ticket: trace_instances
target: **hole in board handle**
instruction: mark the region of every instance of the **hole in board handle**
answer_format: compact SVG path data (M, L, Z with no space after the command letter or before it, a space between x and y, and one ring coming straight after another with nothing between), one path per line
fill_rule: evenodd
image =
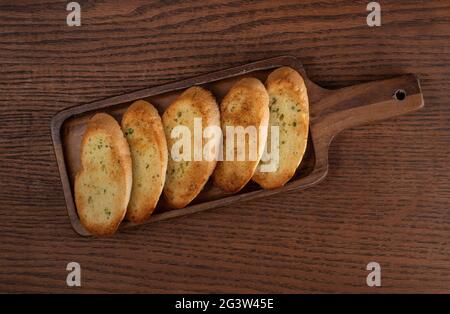
M402 89L397 89L394 93L393 98L399 101L400 101L404 100L406 97L406 91Z

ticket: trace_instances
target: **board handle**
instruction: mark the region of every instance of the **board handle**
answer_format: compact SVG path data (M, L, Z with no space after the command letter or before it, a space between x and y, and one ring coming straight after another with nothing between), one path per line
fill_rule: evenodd
M311 115L311 125L314 137L320 138L320 141L329 144L335 135L345 129L364 124L404 114L421 108L424 104L422 92L418 78L412 74L408 74L394 78L351 86L336 90L327 90L314 106Z

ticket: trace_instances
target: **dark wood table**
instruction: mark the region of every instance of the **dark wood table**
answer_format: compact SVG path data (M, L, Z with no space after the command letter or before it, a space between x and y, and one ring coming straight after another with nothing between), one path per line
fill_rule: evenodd
M0 292L351 292L450 292L450 1L381 1L382 27L367 27L367 1L192 1L80 1L82 12L81 27L67 27L66 1L37 1L2 0L0 8ZM286 54L297 56L303 63L311 79L328 89L415 72L421 79L426 108L411 114L342 132L330 147L330 169L327 179L316 187L300 192L279 195L127 230L107 239L82 238L74 233L69 223L50 136L50 119L61 109L115 95L261 59ZM66 264L73 261L80 263L82 271L82 287L66 287ZM373 260L381 265L381 287L368 287L366 265Z

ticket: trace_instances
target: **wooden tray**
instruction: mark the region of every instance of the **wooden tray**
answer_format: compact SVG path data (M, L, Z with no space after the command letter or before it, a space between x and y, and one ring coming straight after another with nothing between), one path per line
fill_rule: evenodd
M173 210L169 209L160 201L154 213L146 223L177 217L241 201L288 191L305 189L319 182L326 176L328 169L328 147L335 135L347 128L403 114L421 108L424 104L421 89L417 78L413 75L404 75L391 79L352 86L336 90L323 89L308 79L301 63L293 56L281 56L203 75L102 100L66 109L56 114L51 121L51 133L68 212L72 226L77 233L83 236L91 235L79 221L73 197L73 184L75 174L78 170L80 161L80 144L88 119L94 114L101 111L109 113L120 121L127 107L135 100L146 99L156 106L161 114L174 99L185 89L194 85L200 85L213 92L219 103L233 84L242 77L253 76L264 82L271 71L279 66L289 66L297 70L305 79L310 103L310 131L306 153L295 175L284 187L273 190L263 190L256 183L251 182L237 194L227 195L208 182L204 189L192 203L185 208ZM125 220L118 230L135 225Z

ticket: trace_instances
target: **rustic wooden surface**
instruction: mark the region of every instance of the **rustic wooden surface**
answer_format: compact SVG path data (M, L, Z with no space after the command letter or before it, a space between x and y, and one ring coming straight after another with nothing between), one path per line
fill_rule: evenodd
M366 26L366 1L213 1L206 3L198 1L82 1L82 27L67 27L65 1L23 1L1 0L0 8L0 292L450 292L450 92L450 1L382 1L382 27ZM302 60L310 78L324 87L335 88L410 72L418 74L422 81L426 107L415 113L346 131L337 137L330 148L330 170L326 180L314 188L301 192L280 195L128 230L108 239L86 239L75 234L69 225L50 136L50 118L61 109L114 95L256 60L291 53ZM66 264L71 261L80 262L82 269L82 288L66 288ZM366 264L372 261L380 262L382 269L382 288L366 287Z

